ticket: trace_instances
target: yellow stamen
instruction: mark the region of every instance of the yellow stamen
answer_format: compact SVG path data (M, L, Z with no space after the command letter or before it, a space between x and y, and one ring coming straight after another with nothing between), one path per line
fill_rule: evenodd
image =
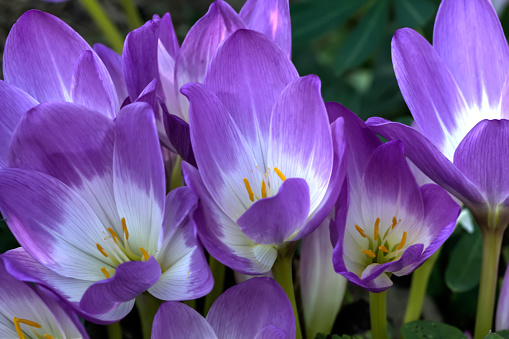
M150 257L150 256L146 250L144 248L140 247L140 251L141 251L146 262L147 261L148 261Z
M378 235L379 229L380 218L378 217L375 222L374 229L374 240L377 240L378 239Z
M397 220L395 216L393 216L392 221L392 225L391 227L393 230L396 225L397 223Z
M20 324L25 324L29 326L37 328L41 328L41 325L35 322L28 320L24 319L20 319L16 317L14 317L13 320L16 331L20 339L25 339L25 337L21 329Z
M400 243L396 249L397 250L401 250L405 244L407 236L407 232L405 231L404 230L402 238Z
M356 230L357 230L362 237L366 238L366 234L364 230L360 227L357 225L355 225Z
M45 333L44 338L49 339L54 339L54 337L50 335L46 334Z
M262 198L266 198L267 196L266 189L265 180L262 180L262 184L261 193Z
M111 235L115 243L117 243L117 240L120 240L119 236L117 234L112 228L108 227L107 230Z
M385 253L388 253L389 252L387 248L386 247L382 245L383 246L379 246L379 249Z
M101 270L104 275L106 278L107 279L111 278L110 277L110 274L106 269L105 267L102 267Z
M278 176L279 176L282 181L285 181L286 179L286 178L280 170L276 167L274 167L274 170Z
M129 233L127 229L125 218L122 218L121 223L122 221L122 228L124 233L126 237L126 239L127 241L129 237Z
M375 258L376 256L371 250L367 250L367 251L363 249L362 248L362 252L368 256L372 258Z
M247 178L244 178L244 183L247 191L249 195L249 199L253 202L254 202L254 193L251 187Z
M106 251L97 243L96 244L97 248L101 253L103 256L108 257L108 255Z

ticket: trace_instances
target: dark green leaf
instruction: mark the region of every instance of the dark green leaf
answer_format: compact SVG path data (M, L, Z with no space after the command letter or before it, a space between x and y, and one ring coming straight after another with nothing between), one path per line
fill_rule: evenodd
M480 278L482 247L482 237L478 227L476 227L473 234L464 234L455 247L452 252L451 257L446 269L445 276L445 280L448 287L455 292L465 292L475 287L479 284Z
M486 335L485 339L509 339L509 330L503 330L495 333L490 333L487 337Z
M368 59L376 48L383 37L384 29L387 25L389 4L389 0L378 0L362 19L352 32L346 39L339 49L335 65L335 71L339 74L349 68L357 66L361 64Z
M415 321L405 324L401 328L401 334L403 339L420 339L424 338L433 339L466 339L467 337L458 329L452 326L446 324L430 321L420 320L422 321Z
M396 0L395 6L396 18L401 25L405 27L410 27L417 28L422 26L435 14L437 10L437 6L433 3L427 0L421 0L417 1L413 0Z
M492 333L488 334L485 338L486 339L504 339L504 338L496 333Z

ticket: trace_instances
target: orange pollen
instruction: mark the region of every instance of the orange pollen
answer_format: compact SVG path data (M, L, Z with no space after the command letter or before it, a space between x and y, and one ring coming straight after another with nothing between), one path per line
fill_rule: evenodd
M28 320L24 319L20 319L16 317L14 317L13 320L16 331L20 339L25 339L25 337L21 329L20 324L24 324L29 326L37 328L41 328L41 325L35 322Z
M379 229L380 218L378 217L375 222L374 227L374 240L377 240L378 239L378 235Z
M105 267L102 267L101 270L104 275L106 278L107 279L111 278L110 277L110 274L106 269Z
M393 216L392 221L392 225L391 227L393 230L396 225L397 223L397 220L395 216Z
M388 253L389 252L387 248L386 247L382 245L383 246L379 246L379 249L385 253Z
M262 180L261 194L262 198L266 198L267 196L266 189L265 180Z
M370 250L366 250L362 249L362 252L368 256L372 258L374 258L377 256Z
M404 247L406 240L407 236L407 232L405 231L404 230L402 238L400 243L396 249L396 250L400 250Z
M286 179L286 178L280 170L276 167L274 167L274 170L278 176L279 176L282 181L285 181Z
M113 229L109 227L108 226L107 230L111 235L115 243L117 243L117 239L119 241L120 239L116 232Z
M244 183L247 191L249 195L249 199L253 202L254 202L254 193L251 187L247 178L244 178Z
M108 257L108 255L106 251L97 243L96 244L97 248L101 253L103 256Z
M146 262L147 261L148 261L150 257L150 256L146 250L144 248L140 247L140 251L141 251Z
M357 225L355 225L356 230L358 231L361 236L365 238L367 237L365 232L362 228Z
M122 229L126 237L126 240L128 240L129 236L129 234L126 224L125 218L122 218L121 223L122 221Z
M49 339L54 339L54 337L50 335L46 334L45 333L44 338Z

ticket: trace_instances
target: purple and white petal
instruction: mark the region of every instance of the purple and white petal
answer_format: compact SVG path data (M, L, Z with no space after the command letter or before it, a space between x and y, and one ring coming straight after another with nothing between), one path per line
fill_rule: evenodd
M506 268L502 286L500 292L498 300L496 312L495 327L496 331L507 330L509 329L509 269Z
M101 59L107 69L113 83L116 91L119 104L120 106L128 96L127 87L124 78L122 67L122 57L118 53L102 44L98 43L93 45L94 50Z

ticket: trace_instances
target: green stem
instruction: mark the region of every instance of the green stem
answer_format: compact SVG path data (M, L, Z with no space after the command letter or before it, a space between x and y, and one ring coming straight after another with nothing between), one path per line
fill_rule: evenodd
M212 290L205 298L204 313L202 313L206 316L209 310L216 299L222 294L224 287L225 270L225 266L210 255L209 256L209 265L211 269L213 275L214 281L214 285Z
M479 288L478 302L476 318L474 339L482 339L487 335L492 328L495 302L497 277L498 273L498 267L502 241L503 239L503 230L485 227L481 228L483 232L482 264L481 269L481 276Z
M292 273L292 268L293 256L296 248L289 249L284 247L278 251L278 255L276 260L272 268L272 273L274 278L279 284L283 289L291 302L294 313L296 328L296 339L302 339L302 335L299 318L299 314L297 308L294 289Z
M423 263L422 266L413 272L409 297L403 323L407 323L419 319L421 315L423 302L425 297L430 276L434 266L441 252L441 247L436 252Z
M373 339L388 339L387 325L386 304L386 295L387 291L377 293L369 293L370 312L371 326L371 333Z
M181 164L182 160L181 156L177 156L177 158L173 167L171 175L170 184L170 190L172 190L175 188L183 186L183 177Z
M112 48L117 52L120 53L122 52L123 44L123 37L116 26L112 22L107 15L102 7L97 0L79 0L80 2L101 30L110 43Z
M191 299L193 300L187 300L183 301L183 303L192 308L196 310L196 299Z
M154 317L157 312L160 305L161 305L162 301L156 298L149 294L145 293L139 295L136 299L136 306L137 306L141 323L142 329L143 339L150 339L151 335L152 325Z
M122 339L122 329L120 325L120 322L119 322L108 325L107 326L108 338L111 339Z
M132 0L120 0L121 4L126 15L130 31L131 30L133 30L143 25L143 22L141 18L138 10L136 6Z

